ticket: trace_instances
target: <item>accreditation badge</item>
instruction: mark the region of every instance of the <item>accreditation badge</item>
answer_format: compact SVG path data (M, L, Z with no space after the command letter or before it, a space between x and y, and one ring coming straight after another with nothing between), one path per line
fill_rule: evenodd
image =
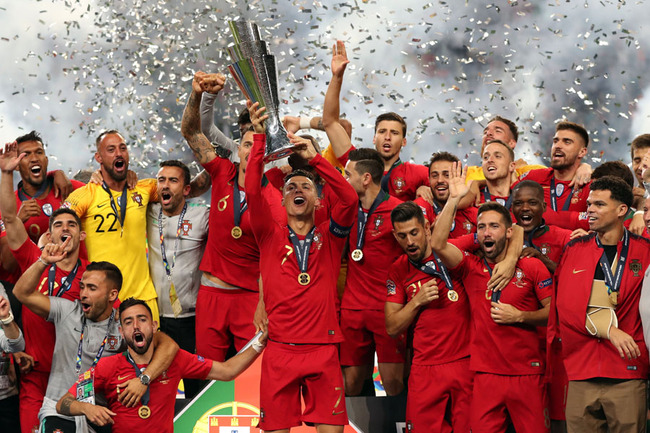
M94 368L91 369L79 375L76 387L76 400L82 402L89 403L95 405L94 378Z

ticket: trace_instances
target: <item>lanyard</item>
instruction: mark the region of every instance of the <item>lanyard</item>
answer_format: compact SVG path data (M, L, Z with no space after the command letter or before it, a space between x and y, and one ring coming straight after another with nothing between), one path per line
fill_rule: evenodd
M614 276L612 273L610 264L605 252L603 251L599 261L599 263L602 269L608 290L608 295L614 292L619 292L620 288L620 285L625 264L629 250L629 233L627 229L624 231L623 244ZM599 248L604 248L597 235L596 238L596 243Z
M434 200L432 206L436 215L439 215L442 210L442 206L439 204Z
M551 177L551 189L550 187L551 205L553 210L557 212L557 200L558 196L556 190L555 179ZM571 203L573 193L573 189L571 189L569 195L564 203L562 210L567 211ZM564 188L563 184L560 185Z
M54 294L54 290L56 270L56 265L54 264L51 265L48 271L48 296L60 297L66 292L70 289L71 285L75 278L79 267L81 262L78 259L75 266L62 283L61 286L56 294Z
M128 362L134 367L135 371L136 377L140 377L141 374L144 369L141 370L137 365L128 351L124 351L125 358L126 356ZM142 404L146 406L149 403L150 397L149 387L148 386L144 394L141 398Z
M499 198L497 198L493 200L491 195L487 187L483 187L483 193L484 201L486 202L495 201L499 203L504 206L507 210L510 210L512 202L512 195L510 192L508 199L506 200Z
M23 186L23 182L21 181L18 186L18 195L21 201L25 201L34 198L40 197L47 189L51 183L51 179L47 178L41 184L36 192L31 196L25 191Z
M367 213L364 212L362 207L359 202L358 211L357 234L358 236L356 248L360 250L362 249L364 244L365 238L365 229L366 225L372 214L382 202L388 199L389 195L384 191L380 191L371 206Z
M545 222L542 218L542 223L529 232L524 243L525 248L526 247L532 247L541 252L541 249L534 244L533 240L535 233L539 230L543 230L542 233L543 234L549 231L549 227L548 227Z
M493 290L491 296L491 302L499 302L501 295L501 291L497 291ZM489 264L487 260L484 258L483 260L486 267L491 278L492 274L492 269Z
M241 217L247 209L247 205L246 198L242 201L240 192L238 184L238 175L235 175L233 182L233 188L234 192L233 197L234 227L240 227Z
M393 170L393 169L402 164L402 160L398 158L393 164L387 173L382 177L381 182L381 189L386 192L389 192L389 184L390 176Z
M174 249L171 266L168 261L166 256L166 252L164 244L163 227L162 218L163 216L162 205L159 212L158 222L160 239L161 255L165 271L168 279L171 279L172 269L174 268L180 237L183 219L187 209L187 202L185 202L181 212L179 216L175 240L174 245Z
M305 238L302 246L297 236L292 228L288 225L289 233L289 237L293 245L299 268L301 273L305 273L308 267L309 249L314 236L315 227L312 228Z
M110 317L108 321L106 334L102 343L92 364L89 368L94 367L102 356L110 331L110 327L114 318L115 314L114 308L111 313ZM76 374L78 375L80 371L81 367L81 363L82 349L84 333L86 325L86 319L84 315L80 339L78 347L78 351L76 359Z
M433 256L435 261L435 266L433 260L430 260L424 263L418 263L414 262L409 259L409 262L415 267L421 271L431 276L437 277L443 280L448 290L453 290L453 284L447 269L446 268L439 257L433 252Z
M125 184L122 194L119 200L120 210L119 215L118 213L115 202L110 189L104 181L101 186L108 194L110 198L110 204L113 211L118 219L120 223L121 229L121 234L123 233L127 204L127 185Z

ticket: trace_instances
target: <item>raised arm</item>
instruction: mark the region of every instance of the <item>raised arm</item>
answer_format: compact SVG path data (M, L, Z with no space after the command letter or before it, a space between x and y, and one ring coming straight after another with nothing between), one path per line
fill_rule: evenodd
M0 350L9 353L23 351L25 347L25 342L21 331L14 319L9 301L1 284L0 287L0 325L4 333L0 333Z
M209 140L201 131L201 122L199 112L200 101L203 90L199 80L205 73L198 71L195 75L192 84L192 90L183 114L181 126L181 132L189 145L200 164L205 164L213 160L217 156Z
M342 85L345 68L349 62L346 52L344 43L338 40L333 47L333 51L331 64L332 72L332 78L329 84L326 94L323 108L322 125L327 134L332 146L334 153L337 158L345 154L352 146L350 137L343 126L339 123L340 107L340 93Z
M230 152L231 160L233 155L235 155L237 150L237 144L223 133L214 123L214 105L217 99L218 94L225 85L226 77L221 74L206 74L200 77L200 83L204 92L201 97L200 112L201 130L211 143L215 144Z
M469 186L465 184L466 172L466 166L463 170L460 163L453 163L449 181L449 187L450 195L443 209L436 218L431 238L431 246L443 262L449 268L454 268L463 260L463 253L455 246L447 242L449 233L450 233L459 201L469 192Z
M0 213L5 224L6 236L9 248L15 250L19 248L26 241L28 237L27 233L22 221L17 217L17 205L15 195L13 189L13 175L14 171L25 154L17 155L17 142L5 144L4 149L0 149L0 168L1 172L0 185Z

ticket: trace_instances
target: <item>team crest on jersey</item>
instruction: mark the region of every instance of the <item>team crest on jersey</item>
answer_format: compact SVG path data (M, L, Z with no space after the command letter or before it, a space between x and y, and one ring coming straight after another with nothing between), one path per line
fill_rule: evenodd
M387 290L387 295L395 295L396 293L396 284L392 280L388 279L386 284Z
M470 234L472 231L472 224L470 221L466 220L465 221L463 224L464 229L465 229L467 234Z
M639 277L640 275L640 271L642 270L642 266L641 262L637 259L632 259L629 264L629 269L633 272L633 276L635 277Z
M403 177L396 177L393 181L394 189L396 194L401 194L406 185Z
M53 209L52 205L49 203L45 203L42 207L43 213L48 217L52 215Z
M193 229L192 228L192 225L190 221L191 220L183 220L181 225L182 235L187 236L189 235L189 230Z
M373 236L377 236L381 234L380 230L379 230L382 225L384 221L384 219L383 215L376 215L373 224L372 234Z
M579 220L584 221L582 220L587 220L588 218L587 212L580 212L578 218Z
M132 200L135 202L141 207L143 206L143 199L141 193L140 195L137 191L132 194Z
M544 244L542 244L540 248L542 254L546 256L550 253L551 249L550 245L546 243Z
M109 336L106 342L108 350L114 351L118 349L119 345L119 340L117 337L113 336Z
M323 244L322 239L323 241L321 232L317 229L316 231L315 229L314 236L312 242L313 245L316 250L320 250L321 249Z
M520 268L516 268L515 275L516 280L514 284L519 287L523 287L526 283L522 280L525 278L525 273Z
M556 195L557 197L561 197L564 191L565 186L563 185L565 184L558 184L556 187Z
M582 189L579 189L575 191L572 197L571 202L572 204L576 204L580 201L580 197Z

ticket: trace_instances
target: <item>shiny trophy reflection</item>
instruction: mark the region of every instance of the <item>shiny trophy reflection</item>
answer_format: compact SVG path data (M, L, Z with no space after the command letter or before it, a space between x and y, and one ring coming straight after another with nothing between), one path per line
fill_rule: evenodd
M235 41L233 46L226 48L233 64L228 65L229 71L246 98L254 102L259 102L261 107L267 107L265 112L269 117L266 122L267 147L265 154L265 160L270 161L288 156L292 151L293 146L290 142L279 116L279 105L276 64L274 55L268 53L266 41L261 40L258 26L254 23L242 20L228 22Z

